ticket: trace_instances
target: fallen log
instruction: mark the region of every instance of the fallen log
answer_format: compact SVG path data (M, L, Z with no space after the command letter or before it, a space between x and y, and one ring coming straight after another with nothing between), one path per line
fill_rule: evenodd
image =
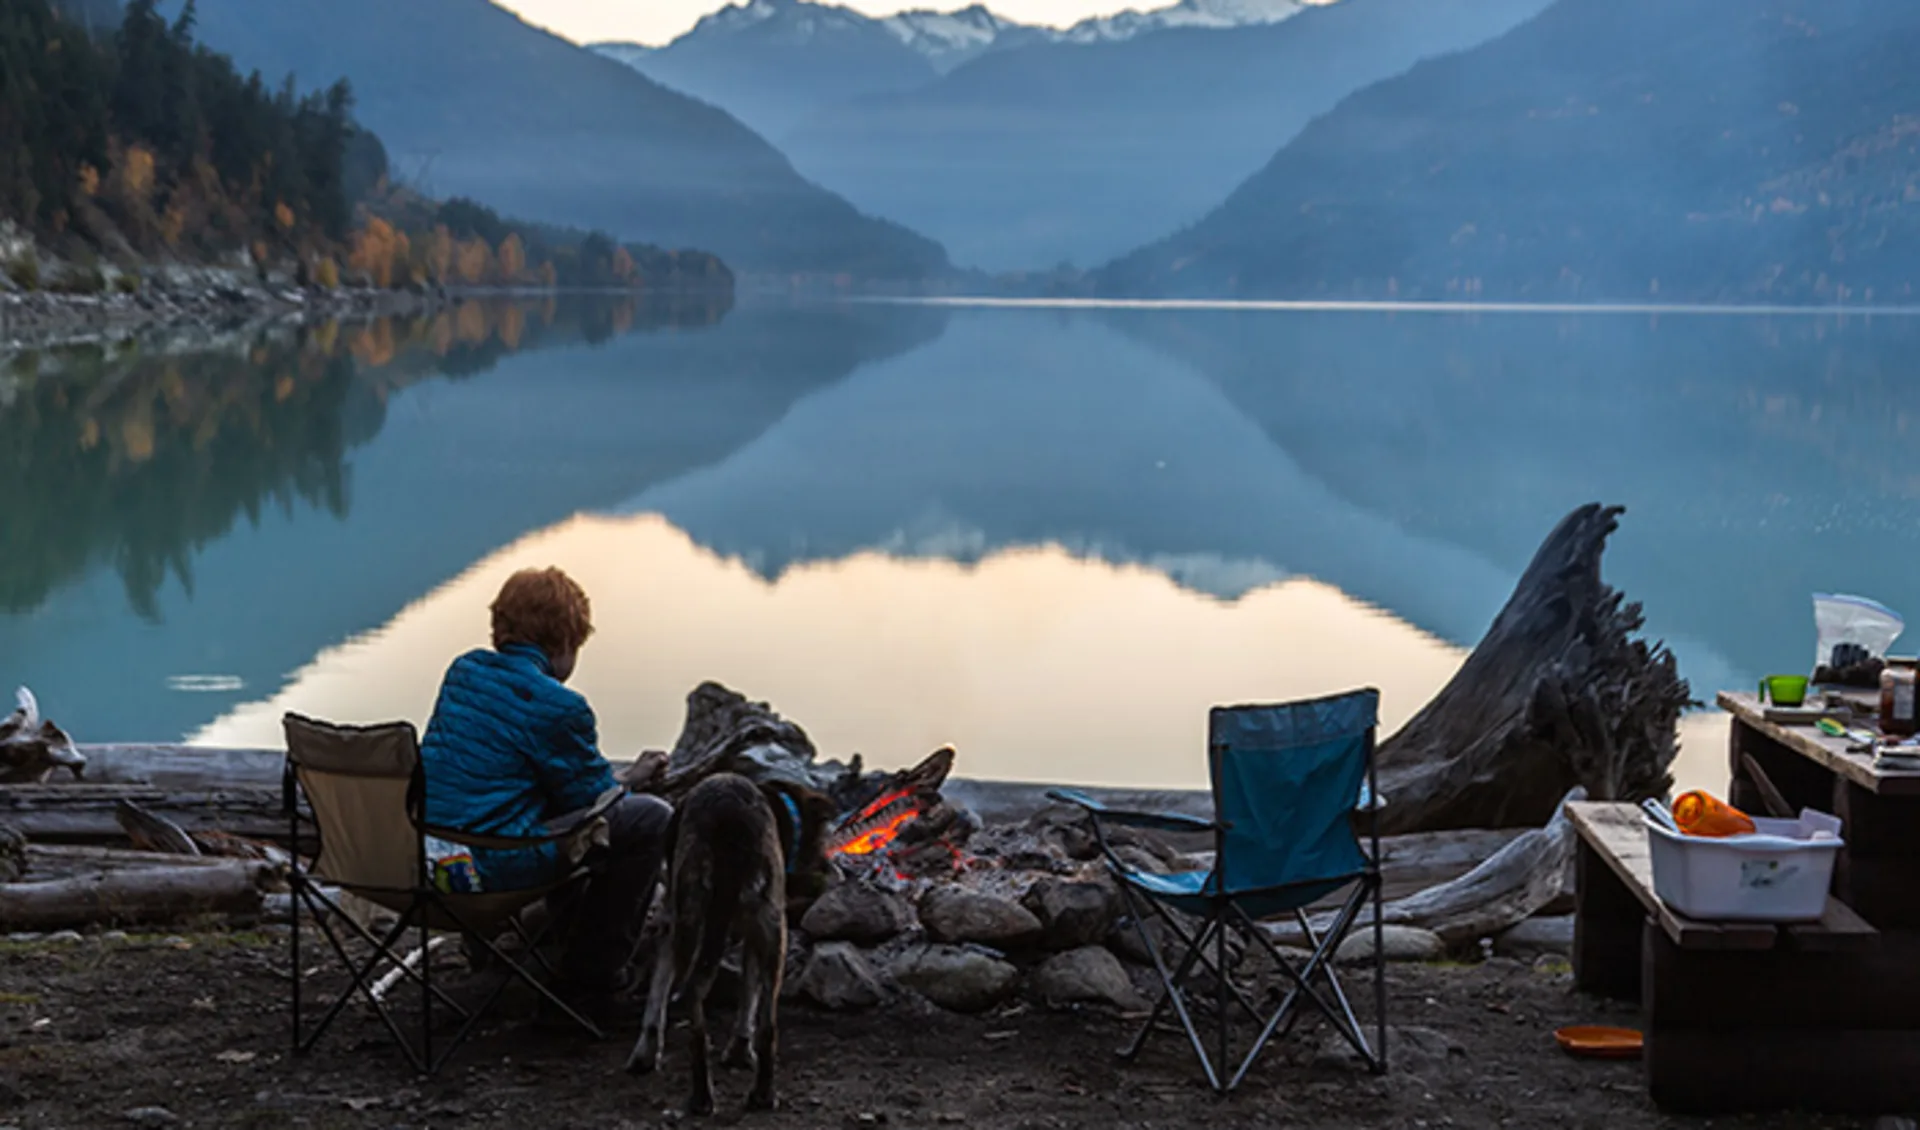
M24 849L25 878L35 881L103 873L110 870L163 867L174 868L185 866L217 867L228 861L216 857L179 855L159 852L87 845L71 845L27 844Z
M1635 637L1645 623L1640 604L1628 603L1599 577L1602 551L1624 508L1590 504L1573 511L1547 537L1484 638L1441 692L1378 750L1380 788L1388 803L1380 813L1382 834L1461 828L1539 827L1549 821L1561 797L1578 785L1596 799L1635 800L1669 791L1680 713L1695 704L1668 648Z
M188 864L183 866L122 868L85 876L44 881L0 884L0 931L41 931L87 927L164 923L205 914L257 914L274 871L268 864L246 861L223 861L214 866Z
M288 833L280 789L239 788L198 791L173 791L144 785L35 784L0 786L0 824L9 825L35 842L113 842L125 838L119 817L121 802L127 801L166 818L191 833L223 832L254 839L284 841Z
M1380 914L1383 923L1415 926L1433 931L1451 946L1493 936L1541 911L1560 895L1577 836L1565 812L1565 801L1584 799L1584 790L1576 789L1566 797L1545 826L1522 834L1464 875L1384 905Z
M85 781L97 784L142 784L173 791L202 792L219 789L245 788L276 789L280 786L285 759L284 751L274 749L220 748L161 743L150 744L116 743L112 744L84 744L77 747L87 762Z
M1494 936L1549 907L1561 896L1577 838L1565 811L1565 801L1584 799L1584 791L1576 787L1562 801L1546 825L1514 836L1490 855L1446 880L1384 903L1379 917L1384 924L1418 927L1433 932L1451 947ZM1487 845L1489 833L1479 832L1396 838L1404 844L1398 868L1405 869L1415 860L1459 861L1461 847ZM1265 927L1274 940L1291 945L1303 945L1306 937L1297 922L1281 921ZM1396 866L1390 840L1383 840L1383 871L1387 886L1394 887ZM1336 912L1324 909L1308 916L1316 931L1323 931L1335 922ZM1371 905L1361 911L1354 931L1365 932L1374 918ZM1472 835L1469 841L1453 841L1454 835Z

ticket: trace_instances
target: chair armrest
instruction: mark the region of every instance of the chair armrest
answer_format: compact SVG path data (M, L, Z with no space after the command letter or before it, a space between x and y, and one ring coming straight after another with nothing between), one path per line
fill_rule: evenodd
M419 829L429 836L466 847L494 850L518 850L571 841L591 831L595 823L603 818L609 809L627 794L624 786L616 786L601 794L590 808L574 816L565 826L542 835L519 837L511 837L421 823Z
M1092 815L1096 821L1127 827L1143 828L1172 833L1211 833L1223 828L1218 822L1178 813L1146 813L1111 808L1077 790L1065 789L1049 789L1045 795L1051 800L1078 807Z

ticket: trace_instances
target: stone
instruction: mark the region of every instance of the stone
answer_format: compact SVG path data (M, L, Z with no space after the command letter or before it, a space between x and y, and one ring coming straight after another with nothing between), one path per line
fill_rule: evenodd
M1022 898L1021 903L1037 920L1042 931L1041 942L1048 949L1065 950L1097 944L1107 937L1113 926L1119 909L1114 891L1106 885L1092 882L1068 881L1048 878L1036 882Z
M1104 940L1106 945L1124 960L1150 968L1153 962L1131 917L1123 916L1115 921ZM1161 960L1167 963L1170 969L1177 965L1185 956L1185 945L1164 921L1156 917L1149 917L1144 920L1147 928L1160 952ZM1229 969L1237 968L1244 957L1247 943L1238 931L1228 931L1225 936L1226 962ZM1307 952L1282 946L1281 951L1304 962ZM1208 942L1208 957L1214 956L1214 942Z
M1035 995L1048 1004L1089 1003L1107 1004L1128 1011L1137 1011L1148 1007L1148 1003L1135 986L1117 957L1103 946L1089 945L1054 954L1041 964L1032 974L1032 989Z
M824 941L847 941L869 944L885 940L911 927L913 920L911 909L902 897L858 881L848 881L832 887L809 907L800 925L809 936Z
M74 945L81 944L84 940L82 936L78 931L68 929L51 933L44 938L45 943L53 945Z
M959 1012L980 1012L1004 1000L1017 989L1020 971L988 950L937 943L921 943L902 951L891 964L890 973L897 983L918 993L940 1007Z
M1390 962L1422 962L1440 960L1446 953L1445 943L1433 931L1402 925L1387 925L1382 928L1382 946L1386 960ZM1335 950L1334 958L1337 963L1354 963L1371 960L1374 953L1374 929L1364 924L1355 927Z
M930 887L917 906L920 921L930 938L939 942L964 943L969 942L1004 948L1030 942L1040 933L1041 923L1030 911L1009 900L943 884Z
M174 1125L179 1122L179 1117L166 1108L158 1106L132 1108L122 1113L123 1120L139 1126L153 1127Z
M1542 955L1566 956L1572 953L1575 921L1572 915L1551 917L1535 917L1522 921L1501 934L1494 939L1494 952L1501 955L1529 961Z
M1114 855L1123 863L1137 871L1149 874L1165 874L1171 870L1168 864L1158 856L1143 847L1133 844L1121 844L1114 847Z
M1444 1033L1426 1027L1398 1027L1389 1025L1387 1036L1387 1053L1392 1069L1417 1075L1448 1064L1453 1058L1466 1056L1466 1046ZM1325 1032L1314 1058L1314 1067L1354 1070L1366 1070L1366 1063L1347 1039L1338 1032L1329 1030ZM1378 1038L1378 1028L1368 1024L1361 1029L1371 1046Z
M861 950L847 942L827 942L816 946L797 980L800 995L825 1008L836 1011L852 1011L873 1007L887 998L887 990Z

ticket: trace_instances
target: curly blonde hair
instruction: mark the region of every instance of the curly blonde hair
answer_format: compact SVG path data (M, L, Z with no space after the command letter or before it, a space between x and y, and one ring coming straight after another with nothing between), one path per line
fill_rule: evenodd
M506 580L491 606L493 644L496 649L517 643L537 645L550 657L579 648L593 633L590 602L582 587L558 567L519 570Z

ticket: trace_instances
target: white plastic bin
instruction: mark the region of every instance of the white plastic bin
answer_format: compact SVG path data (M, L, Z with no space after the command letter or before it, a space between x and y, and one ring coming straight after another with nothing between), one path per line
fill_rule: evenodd
M1757 833L1730 837L1689 837L1647 821L1655 894L1673 910L1695 919L1776 922L1812 921L1822 917L1838 850L1843 846L1838 818L1804 808L1797 820L1754 818Z

